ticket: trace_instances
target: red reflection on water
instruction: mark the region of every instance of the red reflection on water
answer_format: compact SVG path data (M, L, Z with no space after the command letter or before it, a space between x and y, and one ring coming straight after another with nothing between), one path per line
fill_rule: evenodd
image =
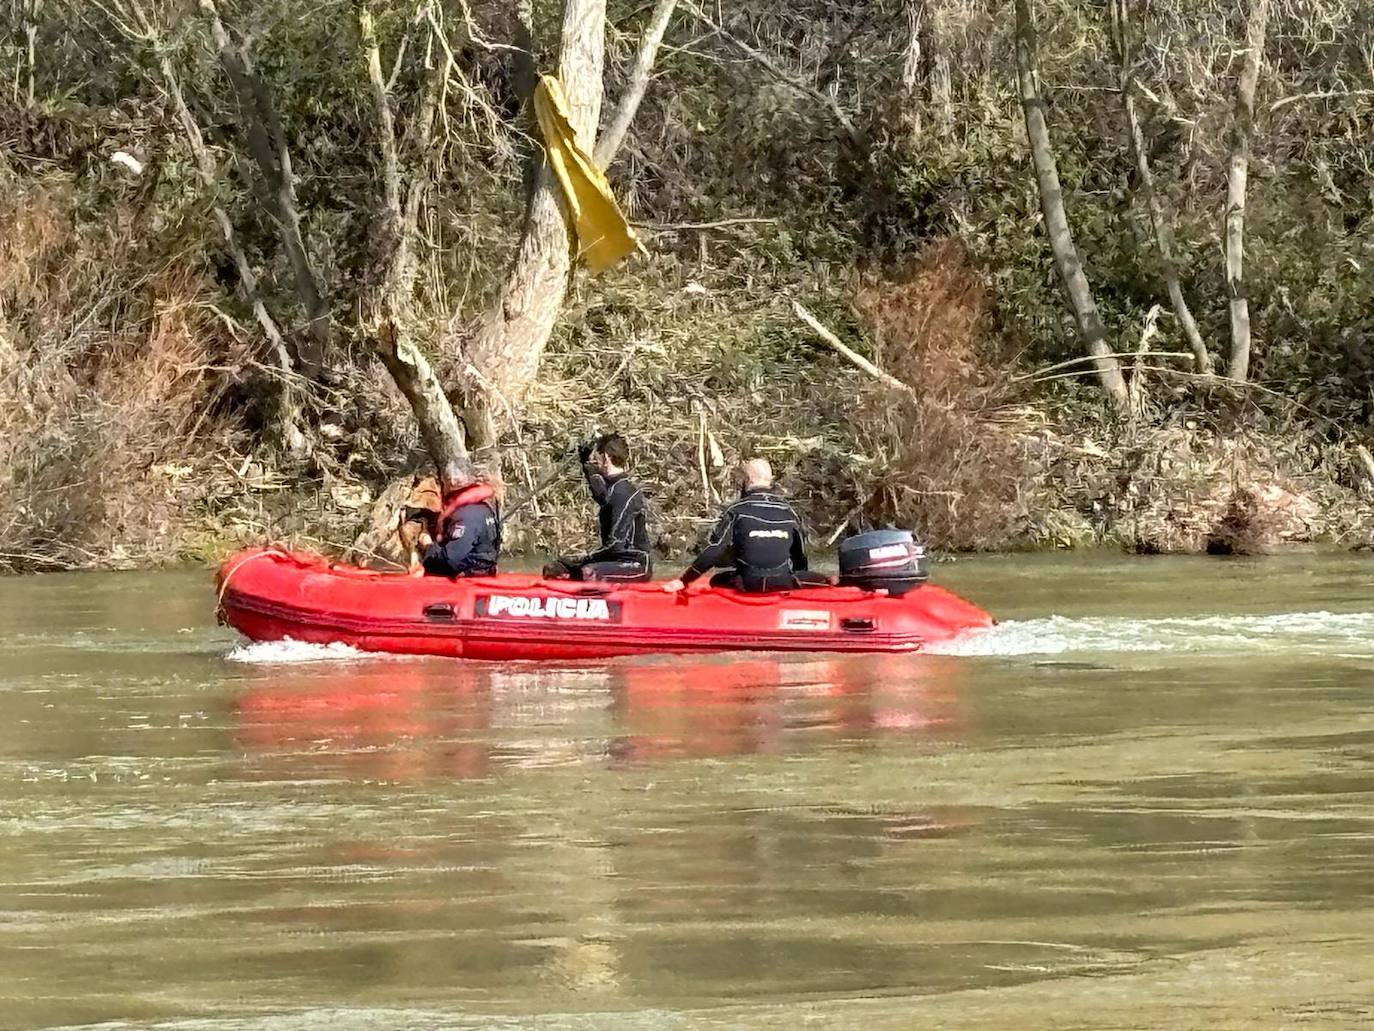
M833 671L833 696L846 710L840 722L849 731L869 730L958 733L967 729L968 718L963 705L962 679L964 666L958 659L946 656L907 656L875 655L851 662L837 662Z
M914 747L937 747L968 732L959 660L940 656L676 657L608 664L584 691L599 692L607 685L612 699L608 752L616 764L808 750L828 743L858 746L909 738ZM521 738L521 755L492 751L492 724L507 725L518 715L511 698L492 688L495 667L438 660L379 660L322 667L318 665L258 667L236 706L236 742L249 757L252 775L272 779L332 779L406 781L487 777L505 766L537 765L542 753L551 762L565 762L568 738L547 731ZM533 693L558 688L559 671L538 671L548 688L524 686L519 704L528 707Z
M634 763L664 758L724 756L772 751L776 746L781 728L777 697L783 677L777 659L723 661L686 658L681 660L619 666L612 672L611 689L621 733L612 744L611 754L617 759Z
M623 762L643 762L666 758L711 757L774 752L785 746L804 748L807 734L854 740L895 733L950 736L964 725L959 684L961 666L952 658L936 656L848 656L798 660L793 657L747 659L689 658L614 667L610 684L621 733L612 744L611 756Z
M257 671L264 683L243 693L235 706L237 744L256 761L258 775L291 779L313 776L417 782L429 778L478 778L490 773L490 748L486 739L492 716L487 678L448 663L381 661L328 669L277 667Z

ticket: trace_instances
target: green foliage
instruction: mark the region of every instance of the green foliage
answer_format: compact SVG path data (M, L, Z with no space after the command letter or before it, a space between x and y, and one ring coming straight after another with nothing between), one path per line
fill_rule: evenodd
M1081 355L1047 248L1016 95L1009 5L988 0L930 0L911 61L907 3L743 2L723 12L726 30L771 57L780 78L679 9L627 146L609 174L633 219L644 225L650 254L595 280L580 277L518 437L552 444L590 422L614 422L660 442L654 460L666 481L695 466L703 419L727 453L771 446L822 523L839 518L863 491L835 470L862 467L849 411L856 376L807 339L785 302L795 296L863 350L848 308L857 283L903 272L933 240L959 239L986 293L980 360L1009 378ZM49 0L37 25L38 61L28 68L20 4L0 7L0 180L14 198L57 182L79 226L132 257L109 310L127 322L109 337L79 336L80 311L63 310L68 336L42 337L80 375L91 352L129 343L154 316L149 278L156 269L185 268L181 293L214 315L196 398L215 397L218 431L254 435L264 421L260 368L271 360L243 299L156 68L160 54L170 57L223 174L219 192L276 317L294 335L305 321L274 221L253 188L240 115L197 6L184 0L144 0L160 39L137 39L110 13L122 5ZM1277 9L1261 85L1247 224L1247 273L1256 337L1254 377L1302 407L1320 430L1366 428L1374 417L1374 221L1369 139L1374 100L1360 90L1368 18L1355 5L1317 4ZM307 246L328 290L337 347L313 412L344 425L344 443L327 446L315 475L380 474L406 461L415 442L402 405L358 343L358 315L375 274L382 192L379 150L351 1L220 0L231 33L244 44L285 129ZM451 371L499 287L519 235L532 147L517 85L514 4L478 0L466 24L460 5L438 4L455 61L444 96L441 158L429 168L418 294L423 335ZM1070 222L1112 341L1131 351L1153 305L1164 304L1156 350L1187 349L1171 315L1127 143L1101 5L1037 2L1044 87ZM1173 229L1181 283L1211 350L1224 358L1230 336L1220 240L1237 20L1232 4L1162 0L1139 12L1136 71L1146 95L1140 110L1157 184ZM374 11L400 120L416 110L424 69L443 57L409 1L374 0ZM606 110L613 108L633 57L644 5L611 3ZM1093 391L1055 379L1018 392L1086 411L1096 403ZM12 310L0 312L0 341L34 364L37 335ZM550 68L559 4L536 3L536 63ZM710 508L698 483L686 482L669 500L696 519ZM852 138L809 89L833 96L855 125ZM95 279L50 302L74 305L102 297ZM1166 397L1183 407L1212 403L1178 380ZM118 149L144 163L140 178L109 162ZM937 103L940 60L949 74L948 122ZM31 75L37 101L22 96Z

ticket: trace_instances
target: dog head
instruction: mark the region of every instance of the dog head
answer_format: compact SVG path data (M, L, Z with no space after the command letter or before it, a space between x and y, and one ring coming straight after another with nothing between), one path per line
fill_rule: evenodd
M437 476L417 474L413 479L411 488L405 507L413 509L423 509L436 513L441 512L443 507L442 493Z

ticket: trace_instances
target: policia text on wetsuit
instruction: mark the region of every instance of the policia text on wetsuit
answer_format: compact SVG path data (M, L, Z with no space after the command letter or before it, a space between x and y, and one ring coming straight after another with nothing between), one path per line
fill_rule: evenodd
M827 578L808 572L800 521L789 503L773 489L773 472L765 459L752 459L741 467L742 492L740 498L725 509L709 536L706 546L680 578L664 585L665 590L675 592L728 559L735 567L717 574L711 581L712 587L727 587L753 592L789 589L798 585L827 583Z

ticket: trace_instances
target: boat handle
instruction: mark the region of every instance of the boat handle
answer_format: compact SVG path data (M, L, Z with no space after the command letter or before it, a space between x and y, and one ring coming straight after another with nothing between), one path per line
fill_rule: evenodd
M855 633L870 633L876 631L876 621L870 617L851 617L841 619L841 626L844 631Z
M425 619L436 622L457 622L457 616L453 605L446 603L433 603L424 607L423 614Z

